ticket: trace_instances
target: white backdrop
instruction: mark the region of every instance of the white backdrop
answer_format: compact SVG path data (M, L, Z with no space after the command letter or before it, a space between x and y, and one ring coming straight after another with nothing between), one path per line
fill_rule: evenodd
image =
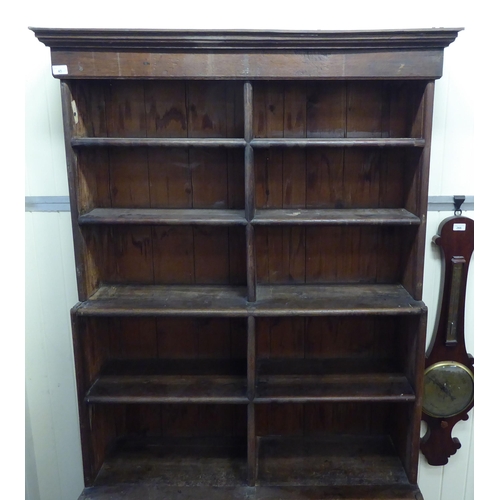
M354 2L338 5L334 0L327 2L309 1L303 4L256 0L244 3L219 0L200 2L157 2L146 0L136 3L88 1L83 4L48 0L19 12L3 50L9 55L7 66L25 74L25 91L17 101L6 93L13 115L19 115L20 103L24 99L25 170L22 165L22 153L15 156L20 178L14 177L16 185L24 182L24 192L9 206L19 208L21 196L63 196L68 194L63 138L59 84L50 74L49 49L36 40L28 26L53 27L193 29L266 29L329 30L464 27L457 39L445 52L444 76L436 85L433 145L431 160L430 196L476 195L474 177L481 186L480 193L495 189L495 177L490 176L497 168L484 152L497 144L488 141L489 127L474 144L474 122L479 102L487 104L481 115L493 113L489 93L494 87L482 74L491 71L485 61L491 61L477 41L484 39L490 13L477 2L473 5L455 2L424 1L408 3L401 1ZM26 498L30 500L76 500L83 487L73 363L68 311L77 300L69 213L26 213L25 219L13 218L16 227L25 227L25 401L21 397L20 405L25 404ZM454 433L463 446L446 467L430 467L421 459L419 484L426 500L472 500L474 496L474 414L478 415L477 405L469 421L458 424ZM452 213L429 212L424 298L429 307L429 334L434 325L440 268L439 254L429 243L440 221ZM467 310L467 332L468 350L475 355L474 334L478 290L474 263L470 271ZM12 245L10 257L23 258L23 249ZM19 282L19 268L6 270ZM464 213L477 220L479 229L485 225L474 213ZM492 299L481 294L481 304L488 304ZM20 131L9 122L7 132ZM475 19L474 12L485 13L484 18ZM5 196L13 191L2 185ZM22 385L14 390L18 400ZM482 252L483 264L488 256Z

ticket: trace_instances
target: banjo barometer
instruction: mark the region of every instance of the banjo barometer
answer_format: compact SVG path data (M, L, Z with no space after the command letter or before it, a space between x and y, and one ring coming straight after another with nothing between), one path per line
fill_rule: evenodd
M440 225L437 234L432 241L440 247L444 266L444 280L441 293L441 305L437 326L426 354L424 377L423 410L422 418L428 425L427 431L421 442L421 449L430 465L445 465L450 457L461 447L459 440L451 435L454 426L459 420L468 420L468 412L472 409L474 402L474 392L473 357L467 353L464 334L465 302L468 271L474 245L474 220L461 216L461 211L457 208L455 215L446 219Z

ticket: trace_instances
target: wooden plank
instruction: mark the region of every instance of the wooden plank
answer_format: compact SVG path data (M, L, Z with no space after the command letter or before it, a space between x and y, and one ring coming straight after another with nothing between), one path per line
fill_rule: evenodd
M312 82L308 83L307 96L307 138L344 138L346 127L346 94L345 83L340 81L333 81L331 82Z
M413 299L401 285L395 285L384 284L380 285L262 285L258 286L257 294L258 300L248 306L249 311L256 316L333 315L394 314L420 314L424 308L423 303Z
M255 225L302 225L306 224L315 225L330 225L334 224L357 225L416 225L420 224L420 219L416 216L404 209L298 209L258 209L252 222Z
M171 376L151 375L118 376L102 375L94 384L85 397L87 403L173 403L187 402L192 403L217 403L222 404L247 403L245 378L214 376L185 376L175 375Z
M155 316L247 316L246 299L246 288L235 286L162 286L158 285L144 286L125 285L119 286L110 285L101 287L88 301L84 303L77 313L81 315L130 316L138 315Z
M189 151L186 149L171 149L153 148L147 151L147 155L149 168L149 182L150 202L151 208L192 208L193 204L193 191L191 170L189 167Z
M177 79L182 78L200 78L200 74L205 79L235 79L246 80L291 79L295 80L343 78L402 79L436 79L442 76L443 49L383 51L376 51L372 47L370 51L355 51L317 54L314 58L307 53L207 53L169 53L155 52L137 53L125 51L111 52L98 51L58 50L51 53L53 65L67 65L68 73L64 78L121 78L132 77Z
M151 228L147 226L112 226L112 234L110 237L111 241L109 247L108 265L111 272L111 276L107 276L103 280L118 283L133 283L154 284L153 247Z
M425 139L413 138L318 138L306 138L302 139L296 138L275 138L271 139L255 138L250 143L252 147L262 149L273 147L287 147L300 148L323 147L335 148L352 147L378 147L397 148L401 147L424 148L426 143ZM105 139L101 142L105 144ZM321 130L319 133L324 134Z
M213 138L209 137L193 138L143 138L133 135L130 137L123 137L119 136L106 138L97 138L77 137L71 138L71 145L76 148L83 147L138 147L185 148L189 147L198 148L241 148L245 147L247 143L244 139L234 138ZM415 140L419 144L423 140Z
M401 285L375 284L366 285L258 285L257 302L246 302L246 287L224 286L166 286L152 285L148 286L120 285L101 286L95 294L78 309L77 315L129 315L215 316L245 316L249 315L264 316L355 315L392 315L421 314L425 309L424 303L413 299Z
M153 261L155 276L155 282L158 284L190 284L195 283L194 250L193 241L194 241L193 228L188 226L154 226L152 230L153 240Z
M174 500L286 500L415 500L421 500L420 491L416 485L402 484L359 486L346 485L338 486L295 487L277 486L259 486L255 488L250 486L230 487L218 487L207 492L206 487L178 487L166 486L157 482L142 483L121 483L117 486L111 485L85 489L78 500L116 500L125 494L128 500L141 500L146 497L150 500L163 500L167 498Z
M305 280L305 267L304 228L288 226L284 227L269 227L257 226L256 233L257 275L257 283L303 283Z
M217 149L194 149L189 151L189 168L191 169L192 183L193 208L222 209L228 207L228 162L226 151Z
M173 81L146 81L144 85L146 116L146 123L147 137L154 138L175 138L187 137L187 111L186 86L185 82Z
M122 224L145 225L213 225L217 226L224 225L243 225L247 223L244 210L207 209L153 209L144 208L140 209L122 208L96 208L87 213L79 216L79 224L107 224L118 225Z
M254 228L250 223L246 227L246 261L247 283L247 294L249 302L254 302L256 299L257 267L256 258L257 260L255 233Z
M247 383L248 397L251 402L254 397L255 391L256 369L256 342L255 319L253 316L249 316L247 322Z
M343 182L342 184L344 165L344 150L318 148L307 151L306 182L306 208L344 208L344 203Z
M415 393L405 376L401 374L379 374L375 373L363 374L354 374L350 373L338 375L297 375L275 376L259 376L257 384L255 403L283 403L288 402L301 403L320 402L383 401L404 402L415 401Z
M222 227L193 226L193 233L194 259L194 269L195 283L202 284L228 284L230 267L229 262L229 241L228 228Z
M111 204L112 207L129 208L150 208L150 195L149 170L147 153L144 149L128 148L126 149L114 149L109 151L109 165Z
M141 137L147 137L144 85L144 82L138 81L132 81L116 80L109 83L106 107L106 116L108 137L120 137L124 138Z

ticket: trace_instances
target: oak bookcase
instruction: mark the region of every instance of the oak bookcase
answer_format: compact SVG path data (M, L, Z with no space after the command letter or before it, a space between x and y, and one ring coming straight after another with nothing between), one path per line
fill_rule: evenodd
M81 499L376 499L418 499L417 474L427 309L421 299L434 82L442 73L443 51L457 36L459 29L345 32L96 30L32 28L39 40L51 48L53 74L61 84L79 303L71 310L85 484Z

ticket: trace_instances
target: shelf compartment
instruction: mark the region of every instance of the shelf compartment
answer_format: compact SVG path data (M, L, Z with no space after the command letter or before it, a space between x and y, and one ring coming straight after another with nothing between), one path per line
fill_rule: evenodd
M257 209L254 218L251 222L256 225L308 225L416 225L421 223L420 218L403 209L290 209Z
M153 360L114 360L105 367L85 396L86 403L210 403L249 403L246 394L246 374L240 369L246 365L234 360L211 360L207 359L179 360L157 359Z
M381 284L377 285L257 285L257 302L247 302L247 288L239 286L214 286L206 285L184 286L170 286L148 285L144 286L124 285L103 285L86 301L82 302L76 310L76 314L82 316L202 316L303 316L326 315L403 315L422 314L426 309L424 303L413 299L403 286L398 284Z
M363 140L380 140L382 145L392 145L391 139L419 139L423 138L422 117L422 98L425 88L425 83L418 81L406 82L383 80L376 81L336 80L319 81L311 80L306 82L294 81L276 81L254 82L254 137L274 139L297 140L288 144L308 146L310 140L339 139L346 145L356 144L363 145ZM360 143L350 142L360 138ZM334 141L327 144L336 146Z
M97 208L79 216L79 222L81 225L88 224L113 224L176 225L241 225L247 223L244 210L190 209L155 209Z
M306 437L297 437L267 436L258 438L258 485L315 486L348 485L352 486L387 485L408 485L407 477L389 436L383 435L336 435L336 436Z
M218 437L168 438L157 437L153 438L126 438L118 441L116 448L106 459L95 481L95 487L120 484L160 484L164 486L188 487L197 486L213 486L220 487L235 486L245 484L247 471L246 452L246 439L219 436Z
M415 401L415 393L406 376L398 371L391 360L387 359L350 356L337 359L267 359L258 361L256 395L254 401L261 403L282 403L289 402L302 403L327 401L334 402L365 401L408 402Z

